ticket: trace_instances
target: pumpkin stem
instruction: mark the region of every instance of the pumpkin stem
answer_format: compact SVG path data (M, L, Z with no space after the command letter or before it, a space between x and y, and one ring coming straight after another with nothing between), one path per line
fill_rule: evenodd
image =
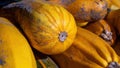
M109 63L109 64L107 68L120 68L120 64L119 64L116 62L113 62Z
M107 41L111 41L112 39L112 32L108 31L109 30L104 30L100 36L105 40Z
M62 42L64 42L65 41L67 37L67 33L65 32L60 32L59 36L59 40Z

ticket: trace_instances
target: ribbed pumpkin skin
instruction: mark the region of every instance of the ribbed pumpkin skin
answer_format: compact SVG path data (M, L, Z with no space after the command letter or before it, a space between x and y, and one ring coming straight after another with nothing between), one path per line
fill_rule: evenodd
M118 56L112 48L113 47L108 46L110 45L108 44L96 35L89 31L82 28L78 27L77 35L71 47L63 53L57 55L53 55L51 56L54 60L55 61L57 62L60 67L61 68L107 68L108 64L113 61L118 62L119 58Z
M17 6L17 8L12 7L17 5L10 5L8 6L12 8L15 10L15 18L19 23L19 24L25 33L29 40L32 46L39 51L45 54L56 54L60 53L64 51L70 47L73 41L76 34L77 29L76 26L75 21L72 15L66 10L62 7L57 5L47 4L49 3L43 3L38 1L24 2L25 1L16 3L17 4L19 3L19 6ZM22 7L18 7L20 6L22 6Z
M94 33L102 38L111 45L115 42L116 38L115 29L114 31L113 27L108 24L109 23L104 20L98 20L98 21L90 23L84 27L86 29ZM108 33L112 33L113 34L108 34ZM103 36L101 35L104 34ZM105 33L105 31L106 31L106 32Z

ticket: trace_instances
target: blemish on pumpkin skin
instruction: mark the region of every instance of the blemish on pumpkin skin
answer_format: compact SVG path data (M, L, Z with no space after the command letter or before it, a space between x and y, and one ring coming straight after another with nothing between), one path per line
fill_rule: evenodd
M82 10L80 11L85 12L84 8L83 7L79 9Z
M97 20L101 19L101 17L100 12L96 12L95 10L91 10L90 12L91 20Z
M79 9L79 10L76 14L75 16L76 20L80 20L79 19L87 21L89 20L88 17L88 12L86 12L84 8L84 4L83 3L83 7Z
M102 6L103 10L107 9L105 10L107 10L108 4L106 2L104 6Z
M99 2L95 1L95 2L99 7L100 5L103 10L107 9L108 5L104 0L104 5L101 5Z
M68 5L76 1L77 0L61 0L61 4L62 3L66 5Z

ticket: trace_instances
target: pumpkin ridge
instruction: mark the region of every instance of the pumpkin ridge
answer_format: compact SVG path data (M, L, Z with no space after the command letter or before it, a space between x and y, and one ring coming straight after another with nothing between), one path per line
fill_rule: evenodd
M72 32L71 29L67 29L70 28L72 25L73 27L72 23L68 23L66 28L66 32L68 32L70 34L69 32ZM68 14L68 20L69 18L68 22L70 22L72 20L71 15L72 17L71 13L69 16ZM74 28L76 28L77 25L76 24L75 22L74 25L76 25ZM71 25L71 26L70 27L70 25Z
M44 11L42 12L43 14L46 15L52 24L52 25L54 25L56 28L58 24L56 26L54 22L56 22L56 20L50 12L50 11L44 8L42 8L41 11L38 11L39 13L41 13L41 11ZM52 8L52 7L51 7ZM53 22L53 23L52 22Z
M109 56L110 56L110 53L108 52L104 46L102 49L100 48L101 46L95 46L95 44L98 44L98 42L97 43L91 42L89 40L93 40L89 38L89 39L87 37L83 37L86 38L87 41L92 44L92 47L96 48L96 50L98 53L103 53L103 55L102 54L100 56L102 57L108 62L110 61L110 58L108 59ZM102 52L103 51L103 48L104 48L104 52ZM98 37L95 38L97 39ZM104 44L105 45L108 43ZM101 38L100 40L102 40ZM105 53L107 53L107 55ZM103 42L102 45L103 45ZM95 40L94 40L96 42ZM102 51L100 52L100 51ZM104 52L106 52L104 53ZM93 34L93 33L92 33ZM99 43L100 44L100 43ZM93 45L94 44L94 45ZM112 59L111 60L112 60Z
M51 27L57 28L57 26L55 23L51 23L55 21L53 20L54 21L50 20L53 19L49 17L51 17L50 13L49 13L45 11L44 15L46 16L51 25L54 25ZM55 30L57 31L59 29Z
M105 61L109 62L113 60L110 58L110 53L108 51L106 56L106 54L105 54L101 51L99 47L92 46L97 49L95 49L99 55L103 58L105 59L103 60L107 60ZM105 49L104 48L104 52L106 53L107 50ZM95 43L92 43L88 41L90 43L93 45ZM109 54L109 55L108 56L108 54ZM105 51L105 50L106 50L106 51Z
M88 52L91 51L86 49L85 51L85 47L84 45L81 47L82 46L77 46L77 45L81 44L79 45L85 44L87 43L81 43L77 42L80 40L74 40L77 41L72 44L77 47L78 49L79 47L79 50L83 53L85 53L83 54L90 57L86 57L93 62L96 62L97 64L105 67L106 64L107 63L102 57L97 54L97 52L91 53L93 52ZM93 48L90 50L95 50L93 49L95 48L91 47L90 46L91 45L87 45L86 48L88 46L90 47L88 48ZM100 62L103 61L104 61L104 64ZM80 36L79 35L79 37L80 37ZM81 38L81 40L82 40L82 39ZM74 43L75 43L75 44L74 45ZM84 47L83 48L83 46L84 46ZM94 57L95 56L97 57ZM102 61L99 61L100 60ZM105 63L105 62L106 62L106 63Z
M35 37L36 33L40 34L44 36L44 33L50 34L48 35L53 36L54 36L53 33L56 34L54 30L54 33L53 30L51 28L49 29L50 28L46 27L47 25L45 23L46 26L43 26L39 27L38 25L31 23L33 26L32 28L31 26L31 30L33 31L31 31L34 35ZM46 30L51 30L53 31L48 31ZM51 33L53 35L50 35ZM35 26L37 27L34 27ZM33 29L35 30L32 30ZM43 31L44 31L45 32L43 32Z
M86 62L91 64L89 64L91 67L92 65L97 65L98 67L102 67L102 66L100 66L100 64L99 64L90 60L89 58L87 58L88 56L85 56L84 54L81 55L84 57L83 60L81 60L81 62L84 62L83 64L85 64ZM78 47L74 46L74 48L80 50ZM81 54L81 51L78 51ZM87 57L85 58L85 57ZM81 58L80 58L81 59ZM85 61L85 62L84 62ZM91 68L92 68L92 67Z
M50 12L49 12L45 9L41 10L43 11L45 12L43 12L46 17L47 17L49 22L56 28L57 28L57 25L54 23L55 19L51 14ZM50 19L50 17L51 17L51 18ZM53 22L53 23L52 24L52 22Z
M52 17L51 20L52 18L54 22L57 22L52 25L56 25L55 24L59 27L59 31L62 31L62 27L61 29L58 23L60 23L56 21L55 17L52 16L54 15L50 13L50 10L46 10L44 7L43 10L44 10ZM51 8L53 8L52 6ZM58 8L59 8L59 7L58 6ZM58 15L58 14L57 13L57 15ZM52 22L51 21L51 23L52 23Z
M65 24L68 25L65 29L67 30L65 31L71 32L68 30L68 26L71 24L69 23ZM71 15L68 15L68 22L72 21L71 20L69 16Z
M64 22L63 23L64 20L64 15L60 7L56 6L55 5L55 10L58 15L60 19L60 21L58 22L62 23L60 26L63 27L62 32L64 29L64 24L63 26ZM61 12L61 16L60 14ZM58 8L59 8L59 9L58 10Z
M114 50L108 46L106 46L107 48L110 52L112 59L113 62L118 62L119 61L118 56L116 53L115 51L114 53Z

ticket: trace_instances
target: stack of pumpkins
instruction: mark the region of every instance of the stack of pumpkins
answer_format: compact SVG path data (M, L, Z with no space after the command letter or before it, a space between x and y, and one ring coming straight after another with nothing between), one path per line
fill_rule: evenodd
M118 0L66 0L22 0L22 1L10 4L1 8L0 11L0 68L37 68L35 60L35 53L33 54L34 51L30 48L33 48L42 53L52 58L60 68L120 68L120 57L119 59L120 53L120 49L119 51L120 45L120 41L119 37L120 31L120 24L119 26L120 18L119 20L120 12L119 14L120 10L119 11L120 5L120 1ZM111 6L114 5L118 7L118 9L110 10ZM43 66L43 68L48 68L45 66Z

